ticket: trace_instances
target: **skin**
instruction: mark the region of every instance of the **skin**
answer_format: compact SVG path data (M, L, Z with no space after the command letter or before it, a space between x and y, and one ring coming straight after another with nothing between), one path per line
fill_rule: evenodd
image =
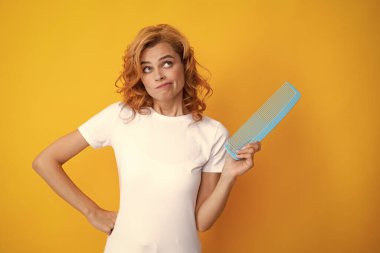
M178 116L184 114L184 109L182 105L183 89L185 80L184 79L184 67L179 56L173 49L170 44L166 43L160 43L151 48L148 48L143 51L141 55L141 65L143 73L141 79L147 92L153 99L153 109L161 114L169 116ZM158 88L159 85L167 82L171 83L169 86Z
M48 184L57 194L85 216L89 223L97 229L108 234L112 232L118 212L106 210L99 206L78 188L61 167L69 160L77 155L89 145L77 129L59 138L48 146L33 160L32 167ZM153 98L154 104L153 109L159 113L168 116L179 116L188 113L182 106L182 96L184 84L184 67L179 56L168 43L160 43L155 46L144 50L141 56L143 75L141 79L149 95ZM242 160L236 161L227 154L222 173L212 173L202 172L195 211L196 224L199 231L205 231L210 229L222 212L228 199L229 194L237 178L246 172L254 166L253 158L255 153L261 150L261 143L250 143L239 151L238 156ZM171 82L169 86L162 88L156 88L162 83ZM166 59L160 59L166 55Z

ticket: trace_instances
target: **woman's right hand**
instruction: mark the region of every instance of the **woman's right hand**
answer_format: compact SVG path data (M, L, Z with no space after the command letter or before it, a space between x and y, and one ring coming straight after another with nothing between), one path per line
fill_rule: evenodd
M89 144L77 129L73 131L55 141L46 148L33 160L32 165L33 169L43 178L56 193L85 216L90 223L97 229L110 235L114 226L118 212L108 211L101 208L78 188L69 177L62 167L63 164L89 146Z
M88 214L86 218L93 226L99 230L108 234L109 235L111 235L117 216L118 212L110 211L105 210L99 207Z

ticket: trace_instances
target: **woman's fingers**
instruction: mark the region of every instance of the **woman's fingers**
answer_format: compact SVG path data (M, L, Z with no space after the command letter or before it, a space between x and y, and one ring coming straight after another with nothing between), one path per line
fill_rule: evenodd
M113 212L111 213L112 221L113 221L112 223L111 230L110 228L108 234L111 235L113 231L115 224L118 213L119 212Z
M107 234L111 234L116 221L117 213L118 212L109 211L99 208L86 217L93 226L101 231L105 232Z
M118 213L117 212L113 212L113 221L115 224L116 220Z
M236 153L240 154L251 153L257 152L261 150L261 143L259 142L253 142L248 144L242 148Z
M116 221L116 214L117 213L114 212L110 213L111 222L110 227L111 229L110 228L110 233L112 233L113 228Z
M249 147L239 150L237 154L251 154L255 151L254 148L247 148Z
M259 142L255 144L257 145L257 151L260 151L261 149L261 143Z
M252 154L250 153L241 153L243 154L238 154L237 157L240 158L248 159L252 159Z

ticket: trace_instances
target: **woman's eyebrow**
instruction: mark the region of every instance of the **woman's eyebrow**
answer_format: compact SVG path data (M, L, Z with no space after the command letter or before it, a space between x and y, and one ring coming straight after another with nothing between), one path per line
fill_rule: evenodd
M164 56L160 58L159 57L159 61L160 61L167 58L171 58L176 59L172 56L170 55L166 55ZM143 64L150 63L152 62L146 61L141 61L141 66Z

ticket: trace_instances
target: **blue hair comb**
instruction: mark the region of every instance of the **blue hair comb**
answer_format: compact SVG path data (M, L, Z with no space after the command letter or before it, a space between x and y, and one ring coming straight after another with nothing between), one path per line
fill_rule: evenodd
M282 120L293 107L298 100L300 99L301 95L289 82L285 82L244 124L238 130L232 137L228 139L224 145L229 154L236 160L240 160L237 157L237 151L247 144L256 141L260 141Z

